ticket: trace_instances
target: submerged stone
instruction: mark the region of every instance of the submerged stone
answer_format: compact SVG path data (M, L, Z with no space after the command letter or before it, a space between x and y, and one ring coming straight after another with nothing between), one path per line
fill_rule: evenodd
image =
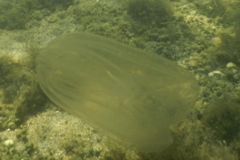
M175 63L168 60L158 55L147 53L112 40L99 36L86 33L76 33L63 36L53 41L45 48L41 50L36 62L37 66L36 70L38 79L41 87L50 100L67 111L76 115L108 135L115 137L127 143L135 146L138 150L150 152L160 151L172 142L169 126L177 122L189 111L197 96L198 92L198 87L193 75L180 67Z

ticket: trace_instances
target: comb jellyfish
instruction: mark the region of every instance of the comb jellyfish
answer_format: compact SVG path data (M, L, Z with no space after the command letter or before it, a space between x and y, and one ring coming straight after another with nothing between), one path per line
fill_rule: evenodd
M60 37L53 41L46 47L41 49L36 61L37 78L42 89L52 102L61 107L68 112L76 115L93 126L110 136L115 137L123 141L136 147L139 151L154 152L162 150L172 142L169 126L177 122L189 111L197 96L198 91L198 87L193 75L180 67L177 64L158 55L144 52L138 49L127 46L116 41L99 36L87 33L75 33Z

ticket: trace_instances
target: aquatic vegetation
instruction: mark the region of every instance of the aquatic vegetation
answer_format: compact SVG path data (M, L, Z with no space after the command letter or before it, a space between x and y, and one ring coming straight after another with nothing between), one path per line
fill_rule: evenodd
M212 44L214 45L210 50L208 58L215 67L218 66L225 66L227 63L232 62L239 66L240 62L240 58L239 54L240 50L239 43L240 45L240 9L239 11L240 6L240 2L235 0L231 1L225 1L223 0L222 2L224 5L223 15L218 18L218 23L222 23L220 24L225 27L221 29L216 32L217 34L212 39Z
M223 30L220 34L218 38L219 40L219 42L214 51L213 55L216 56L213 58L216 58L216 63L220 64L221 65L225 65L229 62L232 62L238 65L240 64L240 54L239 56L240 50L240 13L239 6L240 8L240 3L236 4L239 7L237 8L233 8L232 10L228 12L228 17L224 19L224 20L226 24L224 25L230 25L231 29L229 30L230 29Z
M211 17L223 16L226 10L227 3L226 0L203 0L205 1L190 0L195 4L197 8L202 14L207 15Z
M3 88L3 95L2 102L5 103L12 103L17 96L17 90L19 90L21 83L18 82L23 81L27 81L24 76L24 72L22 69L21 65L13 62L9 56L3 56L1 57L0 58L0 74L1 78L0 81L0 86L2 90Z
M176 64L160 56L142 51L122 44L110 39L86 33L76 33L61 37L49 44L49 46L41 50L36 62L37 78L43 90L50 99L52 101L63 109L80 117L111 137L116 137L135 146L142 151L159 151L171 144L172 140L169 126L178 122L190 109L198 94L198 86L192 74L187 72Z
M139 22L146 25L153 24L151 25L163 23L167 20L172 17L172 10L170 4L167 0L128 0L128 2L127 11L130 16L131 17L138 22Z
M226 95L220 99L214 101L214 102L210 103L206 110L202 120L205 124L206 126L210 127L213 131L215 133L213 133L216 138L216 139L230 143L240 138L239 136L240 128L240 102L238 97L234 97L233 95Z
M222 18L221 22L226 25L233 25L240 26L240 11L239 9L240 5L240 1L238 0L233 0L229 1L225 0L225 4L224 5L226 9L225 8L225 12L224 15L220 18Z
M22 1L14 0L10 0L8 1L0 1L0 28L5 29L24 29L26 26L28 22L35 20L39 21L44 17L57 9L60 9L68 7L69 5L73 3L73 0L57 0L59 1L53 0L40 0L42 1L36 0L20 0Z
M33 74L27 66L26 64L15 63L10 56L6 55L0 56L0 74L1 78L0 83L0 130L3 130L9 128L13 129L24 121L30 116L44 109L47 100L45 96L42 92L34 79Z
M232 35L226 34L222 34L221 37L222 41L221 45L217 48L215 55L216 57L216 61L221 64L226 65L226 63L231 62L238 64L240 64L240 54L239 56L240 49L240 45L239 47L240 41L240 32L238 32Z

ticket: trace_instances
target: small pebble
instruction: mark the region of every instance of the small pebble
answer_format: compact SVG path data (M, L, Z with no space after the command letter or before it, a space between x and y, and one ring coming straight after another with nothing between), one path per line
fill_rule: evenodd
M8 139L4 141L4 145L7 146L11 146L15 143L14 142L12 139Z

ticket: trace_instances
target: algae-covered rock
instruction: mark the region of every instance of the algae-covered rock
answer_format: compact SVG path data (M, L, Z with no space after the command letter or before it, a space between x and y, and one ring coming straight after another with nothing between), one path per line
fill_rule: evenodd
M45 104L47 100L45 95L43 94L35 80L32 72L30 67L28 63L15 61L13 56L4 54L0 58L0 75L1 79L0 80L0 130L10 129L14 129L24 121L30 116L38 112L39 111L44 109Z
M24 135L27 140L29 144L31 144L34 151L34 154L38 154L38 157L45 157L42 159L52 159L56 160L60 159L79 160L77 159L86 160L126 160L140 160L136 152L128 150L125 148L115 143L110 141L107 137L101 136L90 126L82 121L77 117L75 117L66 113L53 110L48 110L42 113L41 113L34 117L32 117L27 121L25 125L26 131Z
M146 53L119 43L113 40L98 36L85 33L77 33L64 36L50 43L49 46L41 50L38 58L37 56L37 77L43 90L50 99L56 104L66 110L77 115L109 135L113 137L117 137L128 143L132 144L142 151L159 151L171 143L172 139L170 133L169 126L180 120L185 113L190 109L198 93L198 88L196 82L191 74L187 72L174 63L157 55Z

